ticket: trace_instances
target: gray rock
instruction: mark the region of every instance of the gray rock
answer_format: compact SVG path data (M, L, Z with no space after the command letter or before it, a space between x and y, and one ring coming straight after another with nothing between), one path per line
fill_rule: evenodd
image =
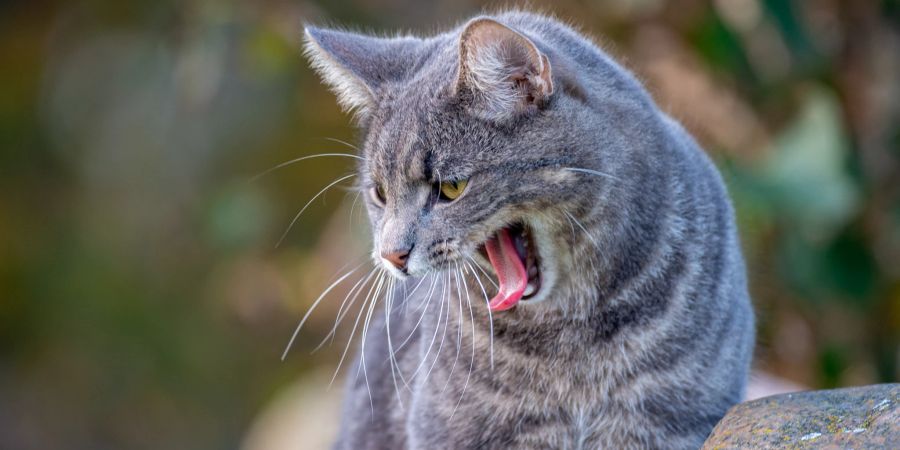
M721 449L763 449L770 448L801 449L806 448L829 449L900 449L900 384L884 384L842 389L814 391L777 395L735 405L717 425L703 447L704 450Z

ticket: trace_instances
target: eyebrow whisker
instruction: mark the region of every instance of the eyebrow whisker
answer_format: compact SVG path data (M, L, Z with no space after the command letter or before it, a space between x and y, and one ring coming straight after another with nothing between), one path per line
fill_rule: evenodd
M356 155L345 153L320 153L296 158L283 162L260 173L252 177L248 181L248 183L252 183L272 172L292 164L306 160L323 157L339 157L354 158L360 160L364 160L366 159Z

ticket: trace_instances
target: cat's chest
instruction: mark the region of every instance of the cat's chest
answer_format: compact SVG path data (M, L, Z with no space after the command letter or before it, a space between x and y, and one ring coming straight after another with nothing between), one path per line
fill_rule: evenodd
M435 380L422 383L414 389L407 422L412 448L596 448L610 436L610 431L631 426L622 419L613 424L601 417L625 417L599 405L610 405L595 380L596 372L584 368L540 367L528 364L512 367L502 365L503 359L499 357L493 370L487 365L484 372L468 374L466 364L460 374L461 385L452 377L449 383L442 378L443 371L434 371Z
M422 448L545 449L549 448L570 449L618 448L622 437L632 435L639 425L624 412L562 404L551 400L536 403L526 400L529 396L524 396L518 400L483 399L461 403L451 417L441 414L443 406L425 403L414 404L407 422L410 448Z

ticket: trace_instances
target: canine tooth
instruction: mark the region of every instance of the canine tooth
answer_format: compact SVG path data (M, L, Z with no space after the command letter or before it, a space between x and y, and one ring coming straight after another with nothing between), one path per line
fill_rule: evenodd
M533 294L536 290L536 286L532 283L528 283L522 295L524 296L528 296Z

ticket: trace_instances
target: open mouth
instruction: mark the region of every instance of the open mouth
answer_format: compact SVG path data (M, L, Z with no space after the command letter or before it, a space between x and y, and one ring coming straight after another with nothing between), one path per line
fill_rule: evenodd
M512 308L521 300L526 300L534 296L539 292L541 285L541 275L537 250L531 230L525 224L515 224L499 230L484 243L480 250L486 256L498 278L498 292L489 302L490 310L495 311L502 311Z

